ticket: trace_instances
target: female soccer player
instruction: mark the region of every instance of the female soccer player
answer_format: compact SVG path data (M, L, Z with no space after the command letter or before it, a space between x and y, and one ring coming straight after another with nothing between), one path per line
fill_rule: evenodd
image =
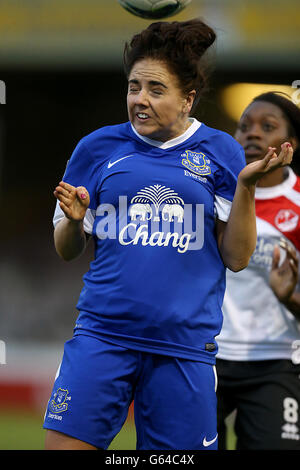
M300 284L298 280L298 259L300 248L300 179L290 167L280 167L259 179L255 193L258 237L255 251L247 268L239 273L227 272L227 286L224 301L224 324L218 340L219 352L217 357L218 393L219 447L223 450L226 446L224 419L236 409L237 449L300 450L300 353ZM277 93L267 93L257 97L242 114L235 137L244 148L248 163L261 160L269 146L279 149L282 143L288 140L294 148L294 163L299 165L300 111L292 101Z
M95 243L95 258L84 278L84 285L77 306L79 313L73 338L65 344L64 354L45 416L46 449L106 449L125 421L130 403L134 400L138 449L217 449L215 374L216 335L220 332L226 266L237 272L246 266L256 243L254 195L256 181L264 174L291 161L292 149L287 142L278 155L270 147L264 159L245 168L243 149L233 138L190 117L205 82L200 58L215 39L215 31L198 19L186 22L156 22L134 37L125 48L124 61L128 84L127 102L129 122L97 130L80 141L69 162L63 180L56 189L55 195L59 201L54 219L56 250L64 259L70 260L84 252L88 237L92 235Z

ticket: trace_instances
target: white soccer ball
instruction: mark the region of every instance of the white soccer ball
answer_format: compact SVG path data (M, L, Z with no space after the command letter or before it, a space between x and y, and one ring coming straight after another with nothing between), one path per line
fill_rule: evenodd
M153 20L160 19L172 16L178 13L186 7L192 0L118 0L121 6L128 11L133 14L140 17Z

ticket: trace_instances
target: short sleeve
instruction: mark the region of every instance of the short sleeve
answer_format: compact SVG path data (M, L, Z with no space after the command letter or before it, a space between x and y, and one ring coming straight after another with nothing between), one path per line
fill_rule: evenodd
M88 208L83 222L84 226L84 231L89 234L92 234L93 226L95 218L95 211ZM64 213L60 207L58 201L57 201L53 218L53 226L56 227L57 223L64 218Z
M240 172L245 166L246 162L243 148L236 142L238 149L235 148L235 152L231 158L230 155L225 156L218 169L215 176L216 177L215 184L215 199L214 204L215 214L217 218L225 222L227 221L230 213L232 203L236 189L237 179Z
M214 207L215 215L218 219L222 221L227 222L231 209L232 202L220 196L215 195Z

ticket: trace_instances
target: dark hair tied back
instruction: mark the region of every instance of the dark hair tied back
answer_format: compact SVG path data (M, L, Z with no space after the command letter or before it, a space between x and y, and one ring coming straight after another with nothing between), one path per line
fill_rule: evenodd
M124 56L124 67L127 78L133 66L138 61L147 58L155 59L166 63L168 67L178 78L182 91L186 93L194 89L197 93L194 104L194 108L199 100L200 95L206 87L208 78L206 66L201 59L204 54L207 50L215 41L216 35L212 28L199 19L195 19L183 22L156 22L151 24L144 30L140 33L134 36L129 44L125 43Z

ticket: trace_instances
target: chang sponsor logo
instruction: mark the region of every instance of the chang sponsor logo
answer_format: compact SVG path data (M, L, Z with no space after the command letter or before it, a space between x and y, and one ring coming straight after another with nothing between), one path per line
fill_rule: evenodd
M96 224L96 234L99 239L117 239L122 246L136 245L158 247L171 247L176 248L177 252L182 254L189 250L197 250L203 248L204 238L204 204L185 204L179 194L169 187L158 184L142 188L129 202L126 196L120 196L118 214L113 204L101 204L96 211L96 217L100 218Z
M191 235L187 233L180 235L175 232L164 232L160 231L154 232L150 234L146 226L140 226L137 230L134 224L129 224L121 230L119 237L119 241L121 245L136 245L140 242L142 246L148 246L146 245L155 246L166 247L170 245L177 248L178 253L184 253L187 251L191 237ZM124 234L130 229L128 228L133 228L135 231L134 237L130 239L125 241Z

